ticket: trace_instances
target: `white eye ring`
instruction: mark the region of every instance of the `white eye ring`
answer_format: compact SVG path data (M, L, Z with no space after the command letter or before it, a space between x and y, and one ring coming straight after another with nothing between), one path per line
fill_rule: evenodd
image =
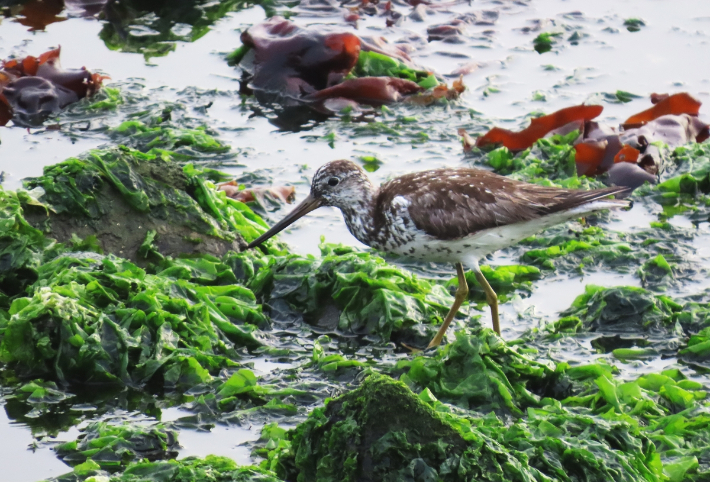
M338 185L339 181L340 180L336 177L331 177L328 181L328 185L332 187L334 187Z

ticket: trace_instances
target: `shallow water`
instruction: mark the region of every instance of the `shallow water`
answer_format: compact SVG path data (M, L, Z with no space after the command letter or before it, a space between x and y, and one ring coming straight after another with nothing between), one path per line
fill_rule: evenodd
M243 101L239 94L239 73L224 62L224 55L239 45L240 31L266 17L263 9L257 6L230 14L218 21L207 35L193 43L178 43L175 51L146 63L142 55L109 50L98 37L103 22L95 19L73 18L47 26L45 31L32 32L9 17L0 22L0 58L39 53L61 44L63 66L88 68L112 76L108 83L132 94L134 101L113 114L94 117L83 131L69 114L59 116L60 131L13 127L0 129L0 165L6 190L19 187L21 178L41 174L42 168L112 141L102 127L118 125L130 112L166 101L183 105L185 123L205 124L217 132L220 140L232 146L235 158L221 169L236 176L256 170L266 183L295 184L299 201L307 194L313 171L327 160L375 155L383 164L371 177L376 183L408 171L437 167L467 165L456 131L459 126L478 133L493 124L516 128L524 124L530 111L552 111L621 90L641 96L626 104L605 102L601 121L614 124L648 106L647 96L653 92L687 91L710 103L710 75L703 61L710 52L710 3L697 1L544 0L534 1L468 1L434 9L422 23L406 18L399 26L387 28L382 17L362 17L355 32L361 35L381 35L394 42L406 39L414 44L413 61L445 76L463 65L478 64L463 79L468 88L459 102L447 107L392 107L387 119L414 115L419 121L411 128L403 124L398 138L384 133L358 136L358 126L335 119L306 125L296 132L275 126L273 113L260 114L253 100ZM639 280L631 274L598 271L581 277L551 276L534 283L531 297L508 301L502 308L503 336L512 337L529 327L517 314L532 307L538 316L551 320L584 291L585 284L639 285ZM33 481L70 470L54 456L49 443L40 443L35 450L28 450L34 439L28 426L13 421L0 409L0 464L3 468L2 480ZM248 442L258 438L260 425L246 426L218 426L208 433L181 429L181 456L214 454L227 455L242 463L250 463ZM348 233L337 210L328 208L308 217L281 235L297 253L317 254L319 239L362 246ZM426 42L426 27L452 19L457 14L481 10L497 10L500 16L493 26L468 26L461 43ZM630 211L613 214L606 227L627 233L648 227L658 214L639 202ZM540 55L534 50L532 41L539 32L567 28L562 40L550 52ZM710 227L701 223L692 242L698 259L710 268ZM672 359L620 365L624 373L641 373L669 365ZM301 25L325 23L352 30L339 16L318 18L298 15L292 19ZM670 294L677 296L698 293L710 287L707 278L676 287ZM289 366L258 357L252 361L259 376ZM623 27L623 20L631 17L642 18L647 26L632 34ZM186 415L176 407L162 410L162 420L171 421ZM517 261L507 250L488 260L495 265ZM438 278L448 267L420 268L424 273ZM685 217L675 216L671 223L696 229ZM566 40L574 30L583 34L577 46ZM65 441L77 436L74 429L57 437ZM270 214L273 221L289 210L289 206ZM325 136L335 133L332 146ZM397 6L405 15L413 9ZM701 108L701 118L710 120Z

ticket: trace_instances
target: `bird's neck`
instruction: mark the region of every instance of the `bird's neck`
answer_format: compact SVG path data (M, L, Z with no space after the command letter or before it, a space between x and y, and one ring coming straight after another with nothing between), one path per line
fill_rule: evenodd
M363 185L361 190L358 195L351 198L348 203L338 206L341 210L343 214L345 222L352 235L364 244L371 245L374 238L375 224L375 202L377 191L372 185Z

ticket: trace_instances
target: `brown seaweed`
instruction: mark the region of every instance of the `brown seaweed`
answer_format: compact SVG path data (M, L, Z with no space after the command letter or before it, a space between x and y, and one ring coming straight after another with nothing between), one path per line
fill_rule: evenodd
M101 86L103 80L108 78L99 74L93 74L84 68L66 70L61 67L60 60L61 47L42 53L39 57L29 56L22 59L13 59L3 62L0 76L0 125L6 125L12 118L18 125L29 126L40 125L47 117L58 112L63 108L85 97L93 95Z

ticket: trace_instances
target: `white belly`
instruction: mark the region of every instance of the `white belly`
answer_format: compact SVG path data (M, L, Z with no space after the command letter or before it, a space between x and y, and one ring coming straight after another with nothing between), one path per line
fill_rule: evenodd
M570 211L557 213L533 220L502 226L481 231L466 237L452 240L439 240L429 235L422 233L418 234L413 241L391 250L393 253L425 261L444 262L460 262L469 267L477 267L478 260L496 251L512 245L549 227L597 211L610 208L619 207L619 203L604 200L594 202Z

